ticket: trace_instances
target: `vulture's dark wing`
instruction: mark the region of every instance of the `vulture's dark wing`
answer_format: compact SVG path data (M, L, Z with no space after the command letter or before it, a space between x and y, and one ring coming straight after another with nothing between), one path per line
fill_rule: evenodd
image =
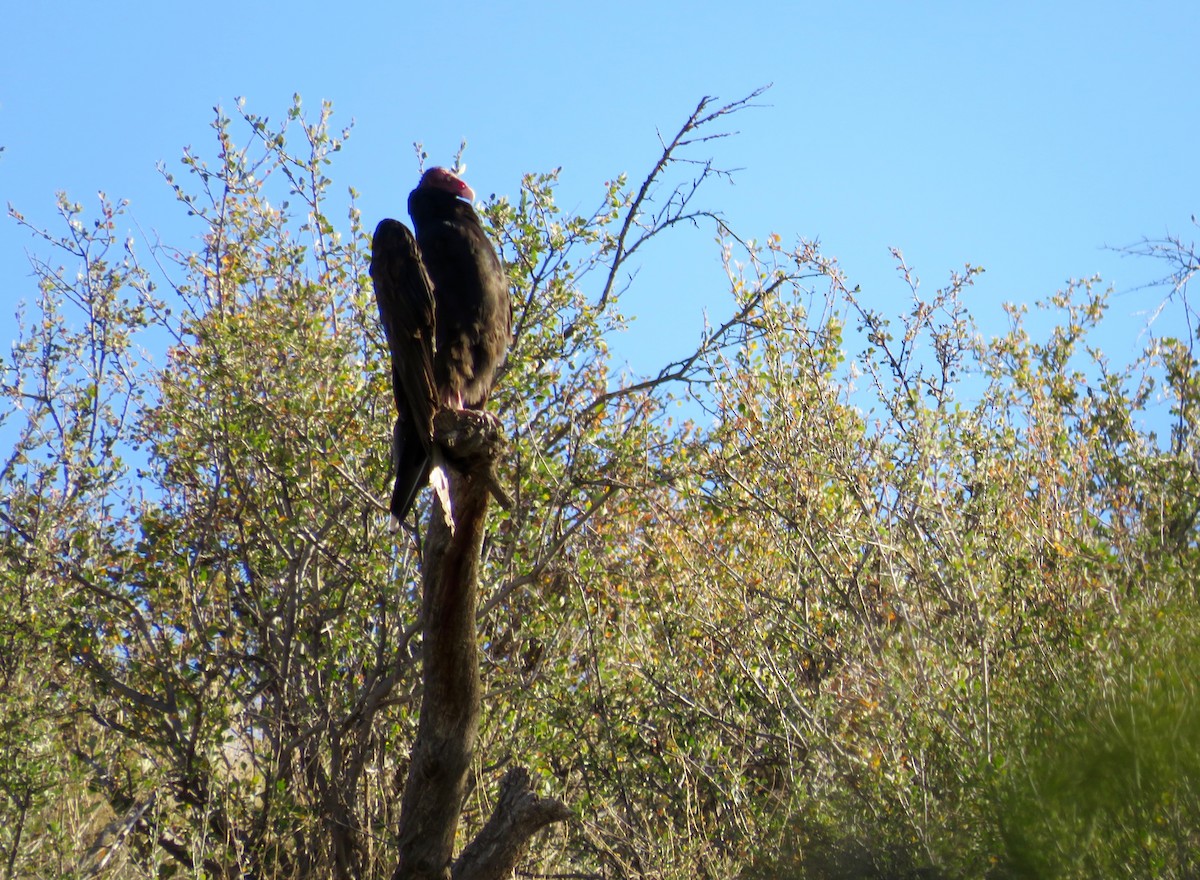
M393 390L398 414L393 433L393 462L396 468L396 479L389 509L398 521L404 519L421 487L428 479L432 446L432 423L437 404L433 365L435 319L432 287L413 234L403 223L386 218L378 224L373 237L370 270L381 320L391 353Z
M425 265L433 284L437 314L434 374L442 404L454 407L482 408L494 386L496 373L503 362L511 336L511 314L508 279L497 254L471 205L443 191L419 187L410 195L409 208Z

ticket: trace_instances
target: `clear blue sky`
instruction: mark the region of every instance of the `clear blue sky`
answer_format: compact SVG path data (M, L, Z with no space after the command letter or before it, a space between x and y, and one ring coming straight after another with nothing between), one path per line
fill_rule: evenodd
M1191 237L1190 214L1200 211L1200 5L1190 2L727 3L723 2L487 3L166 3L61 1L10 4L0 45L0 195L33 220L53 222L55 190L92 205L96 190L131 200L131 218L171 242L193 234L154 167L160 159L176 169L185 144L211 155L211 106L245 96L251 111L280 118L295 91L313 108L331 98L339 121L355 120L354 134L335 168L335 183L358 188L367 225L386 214L400 216L415 173L411 142L422 140L435 162L447 163L465 136L469 180L479 193L514 193L522 172L563 166L562 203L590 208L603 181L621 171L643 173L657 150L656 129L674 130L704 93L732 99L772 82L764 107L737 117L740 136L717 145L720 161L745 169L709 197L743 236L818 237L880 309L899 311L906 301L886 249L899 246L930 291L968 261L988 269L971 298L977 319L1000 330L1000 301L1033 302L1073 278L1098 273L1124 291L1153 278L1159 267L1118 257L1102 248L1172 232ZM624 307L640 318L621 355L644 370L683 351L699 332L702 307L718 318L725 293L710 229L646 253L647 266ZM6 220L0 224L0 341L11 338L15 303L34 296L25 251L37 243ZM1116 299L1115 358L1132 353L1142 312L1157 294L1140 291Z

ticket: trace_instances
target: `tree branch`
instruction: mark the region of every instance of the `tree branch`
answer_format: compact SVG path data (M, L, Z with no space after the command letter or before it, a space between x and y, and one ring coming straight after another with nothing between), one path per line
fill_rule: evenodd
M517 863L527 849L532 836L548 825L569 819L573 813L558 799L539 797L533 789L529 772L521 767L512 767L502 779L499 799L487 823L461 854L453 869L452 880L503 880L511 875Z
M663 171L672 163L685 160L675 156L676 151L693 144L705 142L727 136L731 132L718 132L687 137L702 128L721 118L751 106L754 100L765 92L769 85L753 90L749 95L708 112L709 108L716 99L710 96L703 97L694 110L669 143L664 143L659 159L643 181L629 206L616 239L612 261L603 289L596 303L597 309L604 309L611 295L621 266L640 245L659 232L680 222L715 216L708 212L687 212L686 208L701 184L711 173L723 174L707 162L702 163L703 169L686 194L682 192L682 186L676 188L665 206L654 219L648 230L631 244L627 243L634 225L640 226L637 221Z
M447 880L468 775L478 735L481 691L476 633L476 613L479 565L489 494L487 483L478 476L491 468L503 444L497 419L485 413L466 411L446 412L435 419L435 442L446 449L454 467L450 469L450 495L455 525L449 527L436 495L431 514L423 568L423 637L424 685L419 724L401 805L399 825L399 860L393 880Z
M495 463L505 446L498 419L488 413L472 411L441 411L434 421L435 442L444 453L448 464L453 525L447 524L440 500L435 494L423 562L422 644L424 668L424 686L417 734L401 805L399 825L399 861L392 880L450 880L452 853L478 734L481 692L476 628L479 567L489 499L493 491ZM526 770L516 767L505 776L495 814L462 854L452 876L466 880L505 877L528 847L531 836L546 825L571 815L563 803L534 795Z

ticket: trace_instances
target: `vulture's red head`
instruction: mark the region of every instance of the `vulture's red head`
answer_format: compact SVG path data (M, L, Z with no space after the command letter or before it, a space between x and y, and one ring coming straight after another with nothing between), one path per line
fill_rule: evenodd
M456 196L470 201L474 201L474 192L462 179L452 172L442 167L432 167L424 173L417 187L437 189L449 192Z

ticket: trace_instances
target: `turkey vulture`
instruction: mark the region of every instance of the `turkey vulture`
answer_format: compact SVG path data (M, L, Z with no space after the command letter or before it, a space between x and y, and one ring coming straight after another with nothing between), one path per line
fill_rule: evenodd
M392 360L393 388L398 414L393 434L393 453L397 473L390 509L397 522L404 519L422 485L428 480L433 453L432 418L438 407L480 409L487 402L512 333L507 276L470 203L475 194L460 177L443 168L429 168L409 197L408 206L416 237L401 223L387 218L379 223L373 237L370 273Z

